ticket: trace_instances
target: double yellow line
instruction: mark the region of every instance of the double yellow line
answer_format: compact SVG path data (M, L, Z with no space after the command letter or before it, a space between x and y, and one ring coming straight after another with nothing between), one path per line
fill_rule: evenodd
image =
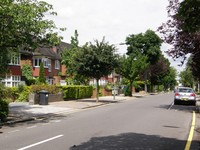
M185 150L190 150L191 145L194 133L195 123L196 119L196 115L194 111L193 112L192 123L190 131L187 142L185 148Z

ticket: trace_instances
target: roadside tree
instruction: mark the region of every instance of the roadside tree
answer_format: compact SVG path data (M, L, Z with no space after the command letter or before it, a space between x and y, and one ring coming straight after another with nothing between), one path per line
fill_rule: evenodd
M174 46L166 51L173 59L182 58L181 64L183 64L187 58L186 54L192 54L195 58L194 63L198 63L198 61L196 61L200 59L199 50L200 52L200 23L199 19L200 15L200 1L198 0L182 0L184 1L179 0L173 1L175 0L169 0L169 5L167 8L169 19L168 21L158 28L158 30L163 36L163 40L167 43ZM200 74L200 68L197 66L193 66L193 69Z
M148 65L147 60L148 60L147 56L139 54L135 54L133 53L127 56L125 55L119 59L119 66L116 70L116 72L123 76L123 77L129 81L130 85L129 96L132 96L132 88L134 80L138 77L140 73L144 71L147 67Z
M148 65L146 65L146 69L144 69L145 81L145 90L147 93L147 78L148 70L149 66L154 64L158 61L161 54L160 45L161 47L162 41L158 35L153 31L151 30L147 30L143 35L142 33L138 34L134 35L134 34L131 35L126 38L126 44L128 45L127 50L127 55L133 54L136 55L143 55L147 57L147 61Z
M76 73L86 77L92 78L96 79L97 85L96 90L97 88L97 103L99 99L99 81L101 77L111 74L114 69L118 64L117 61L118 56L119 55L115 54L116 48L112 45L105 41L105 39L104 37L102 41L95 40L94 43L86 43L78 52L75 59L75 65L76 63L75 70L76 68Z
M64 64L65 65L67 69L66 73L67 77L66 80L67 84L82 85L87 85L88 83L89 78L88 80L88 78L80 74L77 74L76 71L76 65L75 58L76 58L81 47L78 46L79 43L78 38L78 33L76 29L74 35L74 36L71 37L71 48L65 49L63 53L62 54L62 64Z

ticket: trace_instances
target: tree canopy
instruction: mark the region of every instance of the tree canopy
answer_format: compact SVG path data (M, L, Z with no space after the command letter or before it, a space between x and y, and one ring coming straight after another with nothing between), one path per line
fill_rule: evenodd
M125 55L119 59L119 66L116 71L126 79L129 81L130 85L130 90L128 94L130 96L132 96L132 87L133 83L136 78L137 77L138 77L140 73L144 71L144 70L147 66L148 65L147 60L148 59L147 56L139 54L139 55L130 54L129 56L125 56Z
M133 53L136 55L139 54L146 55L148 58L148 63L153 64L155 64L158 60L160 56L161 52L160 49L161 43L162 45L162 40L160 38L155 32L151 30L147 30L144 34L142 33L134 35L136 34L133 34L131 35L126 38L126 44L128 45L127 50L127 55L129 55Z
M147 92L147 82L148 68L149 66L154 64L158 61L161 54L161 50L160 49L162 41L158 35L153 31L152 30L148 30L144 33L137 34L135 35L133 34L127 37L126 40L126 44L128 45L127 50L127 55L135 55L135 56L139 55L143 55L147 57L147 61L148 65L146 65L146 69L144 70L145 84L145 92Z
M196 0L185 0L181 2L179 0L173 1L175 0L169 0L169 5L167 8L169 19L168 21L158 28L158 30L163 36L164 41L169 44L173 46L173 47L166 51L169 55L175 59L181 57L183 58L182 64L186 59L186 54L191 53L191 54L195 54L200 48L200 40L199 29L200 25L199 23L200 5L200 1Z

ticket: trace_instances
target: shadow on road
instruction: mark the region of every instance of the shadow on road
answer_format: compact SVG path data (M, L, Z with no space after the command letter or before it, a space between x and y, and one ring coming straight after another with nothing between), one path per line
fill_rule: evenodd
M96 137L92 138L87 142L83 143L80 145L75 145L70 148L70 150L103 150L101 149L110 150L143 150L150 149L157 150L161 150L184 149L186 144L186 141L179 140L177 139L162 137L154 135L149 135L133 133L128 133L124 134L120 134L115 136L99 137Z
M181 104L177 105L161 105L158 107L156 108L161 108L169 110L175 110L179 111L190 112L197 111L198 107L196 106L194 106L186 104Z

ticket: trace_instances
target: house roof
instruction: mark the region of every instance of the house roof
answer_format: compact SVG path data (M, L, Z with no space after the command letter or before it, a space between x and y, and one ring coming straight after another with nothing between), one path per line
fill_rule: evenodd
M67 49L71 48L71 45L67 43L63 42L61 42L58 46L54 47L43 47L37 48L33 55L36 56L44 56L49 57L56 60L60 60L61 58L61 53L65 50L63 49Z

